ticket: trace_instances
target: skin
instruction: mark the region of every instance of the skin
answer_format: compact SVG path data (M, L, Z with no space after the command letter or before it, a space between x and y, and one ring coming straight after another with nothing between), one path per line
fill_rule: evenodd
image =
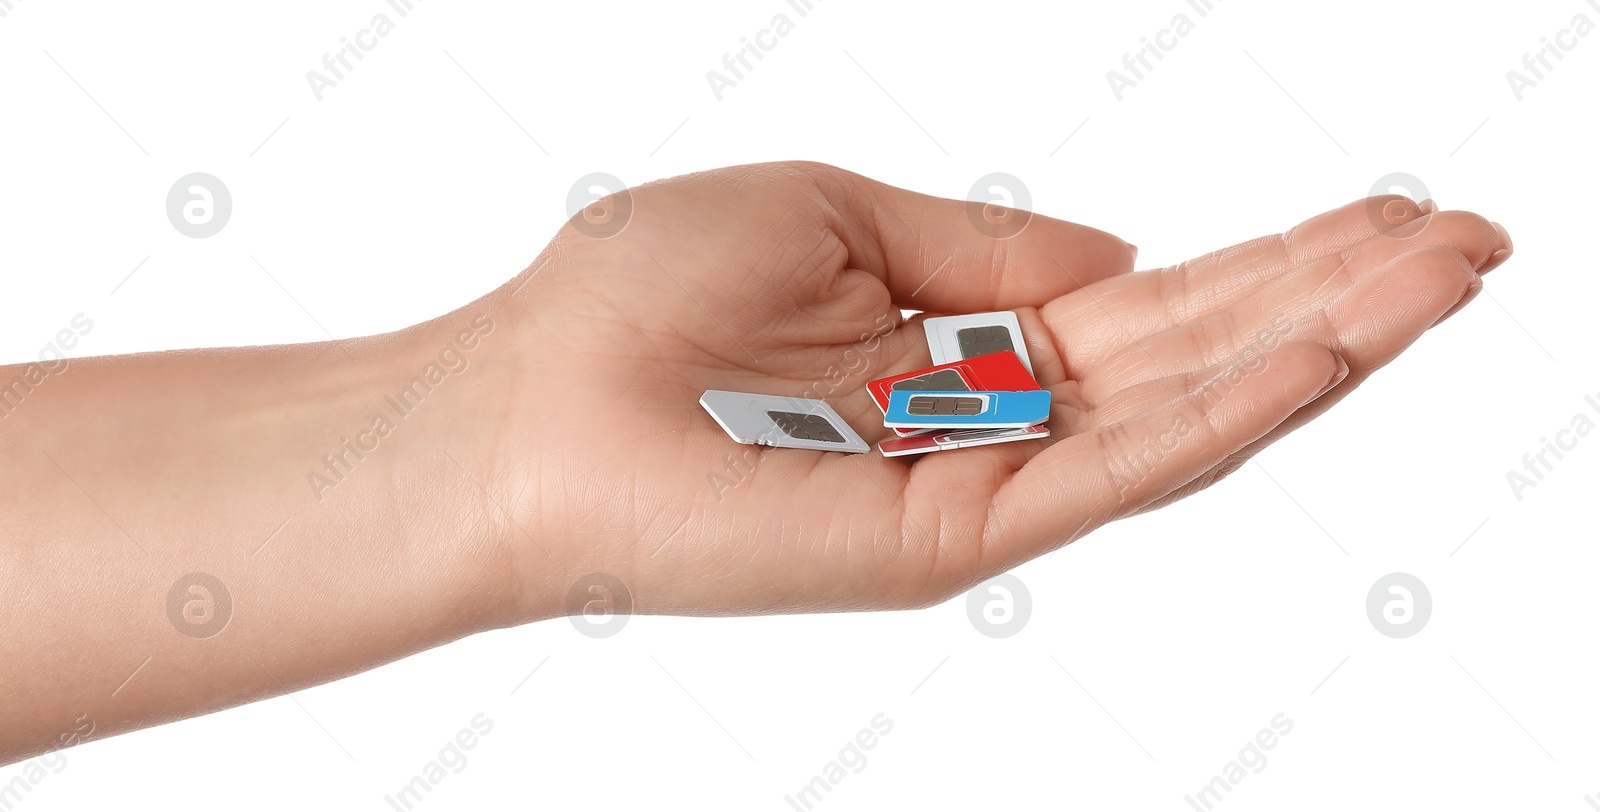
M706 616L928 607L1119 518L1163 505L1214 484L1268 444L1320 414L1472 297L1512 247L1504 229L1476 215L1390 197L1355 202L1288 230L1167 268L1133 273L1136 249L1108 233L1036 215L923 196L820 164L782 163L721 169L646 185L573 218L529 269L487 296L439 318L392 334L308 345L187 351L73 360L42 379L0 421L0 595L1 762L15 762L61 746L239 705L349 675L470 634L575 613L601 592L568 594L582 576L603 572L623 582L636 613ZM1008 309L1018 313L1039 383L1054 395L1050 439L896 459L735 445L696 403L706 388L826 398L869 443L889 437L863 387L869 380L931 364L919 316L901 324L901 308L937 315ZM433 364L436 384L402 418L388 401ZM184 591L189 573L209 573L221 587ZM20 365L0 368L0 384L29 373Z

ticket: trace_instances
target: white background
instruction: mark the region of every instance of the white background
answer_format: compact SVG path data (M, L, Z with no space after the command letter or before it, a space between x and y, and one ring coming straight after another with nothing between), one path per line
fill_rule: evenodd
M17 808L391 809L385 802L479 712L495 727L419 809L615 807L778 810L880 712L895 726L818 809L1179 809L1280 712L1295 726L1218 807L1225 809L1588 809L1584 794L1600 794L1594 522L1600 439L1585 439L1536 487L1515 498L1505 476L1581 411L1600 386L1593 331L1598 33L1586 37L1518 101L1505 75L1581 13L1600 18L1584 0L1490 4L1225 0L1203 18L1182 0L1112 4L957 4L824 1L803 18L782 0L682 4L425 2L401 19L380 0L256 3L15 1L0 23L0 361L26 362L79 312L95 322L72 355L321 340L397 329L474 299L524 267L565 218L567 188L596 170L636 183L722 165L788 158L819 159L927 193L959 198L990 171L1023 178L1037 211L1110 230L1141 246L1140 266L1163 265L1284 227L1367 193L1388 172L1411 172L1444 207L1477 210L1511 229L1518 254L1486 280L1485 294L1327 416L1209 492L1158 513L1122 522L1016 571L1032 595L1032 617L1018 636L995 640L976 633L961 600L922 612L718 620L637 617L609 640L581 636L566 619L474 637L350 679L247 707L78 747ZM213 173L232 190L233 220L209 240L180 236L163 210L168 187L188 172ZM1407 640L1380 636L1365 614L1368 588L1391 571L1415 574L1432 593L1432 620ZM318 102L304 76L379 11L397 17L395 30ZM1105 75L1182 11L1196 28L1118 102ZM705 75L782 11L796 27L718 102Z

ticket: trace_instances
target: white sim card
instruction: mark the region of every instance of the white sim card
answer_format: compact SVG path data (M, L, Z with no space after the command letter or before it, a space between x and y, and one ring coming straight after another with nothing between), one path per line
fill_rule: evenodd
M1033 371L1018 319L1012 311L994 312L930 318L923 323L934 367L975 357L1008 350L1014 351L1031 375Z
M800 449L866 453L871 447L856 434L836 411L820 400L743 393L723 390L706 390L699 402L732 439L740 443Z
M1050 431L1046 425L1036 425L1023 428L1003 428L979 430L947 430L916 436L902 437L881 442L878 447L884 457L894 457L1036 439L1050 437Z

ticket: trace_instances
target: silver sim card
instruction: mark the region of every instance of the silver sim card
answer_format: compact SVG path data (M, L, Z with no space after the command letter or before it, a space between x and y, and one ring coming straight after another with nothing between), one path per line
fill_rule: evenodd
M870 450L869 445L855 433L837 412L821 400L744 393L720 390L706 390L699 402L732 439L740 443L800 449L865 453Z
M1017 316L1009 311L929 318L923 324L934 366L951 363L978 356L1009 350L1014 351L1031 375L1033 371Z

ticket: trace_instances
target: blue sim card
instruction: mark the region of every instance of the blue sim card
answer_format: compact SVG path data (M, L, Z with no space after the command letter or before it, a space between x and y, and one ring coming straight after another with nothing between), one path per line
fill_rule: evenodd
M1051 394L1046 390L1018 391L943 391L893 390L890 394L884 422L885 427L930 429L939 428L1023 428L1040 424L1048 419L1051 405Z

